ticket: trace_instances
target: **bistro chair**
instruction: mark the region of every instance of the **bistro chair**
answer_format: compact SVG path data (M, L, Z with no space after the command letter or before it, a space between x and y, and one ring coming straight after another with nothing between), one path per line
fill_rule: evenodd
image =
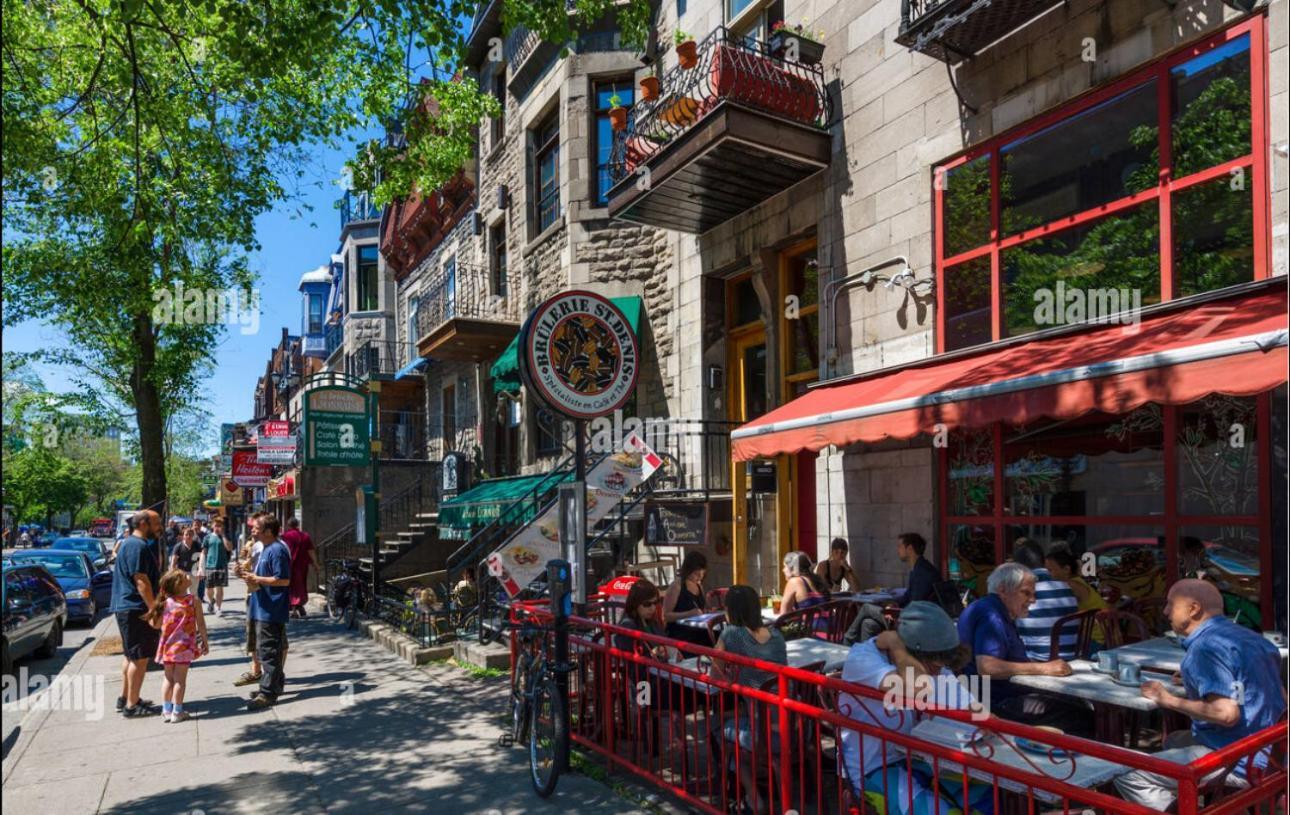
M724 609L724 599L728 591L728 587L720 587L711 589L705 593L705 608L711 611L718 611Z
M786 640L814 637L824 638L827 634L829 626L828 619L832 603L828 603L805 608L800 608L779 616L771 626L778 629Z
M1051 634L1049 660L1055 660L1061 658L1061 639L1071 625L1077 625L1076 641L1072 659L1088 659L1091 650L1092 636L1096 613L1096 609L1087 609L1082 611L1076 611L1058 618L1054 623Z
M707 631L713 646L717 644L721 633L727 622L725 613L723 612L708 619L706 623Z
M1151 638L1150 630L1143 618L1138 615L1112 608L1098 610L1095 616L1095 623L1104 632L1105 648L1114 648L1133 643L1144 641Z
M861 604L849 601L839 601L827 604L832 607L828 620L827 640L832 643L842 643L846 634L859 613Z

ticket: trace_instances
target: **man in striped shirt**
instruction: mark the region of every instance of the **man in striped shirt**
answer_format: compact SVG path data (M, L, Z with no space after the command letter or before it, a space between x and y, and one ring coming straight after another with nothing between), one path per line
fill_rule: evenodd
M1058 619L1078 610L1078 600L1066 582L1053 579L1044 566L1044 553L1038 543L1025 538L1019 538L1014 544L1012 560L1030 569L1036 576L1035 601L1030 605L1028 615L1015 621L1029 660L1042 662L1050 659L1051 640L1054 625ZM1059 658L1066 660L1074 659L1077 642L1078 622L1065 624L1061 634Z

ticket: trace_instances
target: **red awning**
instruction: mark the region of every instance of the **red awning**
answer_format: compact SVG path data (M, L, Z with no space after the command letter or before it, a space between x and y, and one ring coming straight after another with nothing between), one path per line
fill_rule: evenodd
M1086 332L1041 338L1020 344L938 362L936 358L854 380L818 387L732 432L732 456L738 461L889 438L904 439L948 427L982 427L1003 419L1020 425L1041 417L1068 419L1096 410L1111 413L1126 413L1146 403L1185 404L1213 393L1246 397L1287 382L1287 292L1283 281L1266 289L1147 316L1136 326L1099 326Z

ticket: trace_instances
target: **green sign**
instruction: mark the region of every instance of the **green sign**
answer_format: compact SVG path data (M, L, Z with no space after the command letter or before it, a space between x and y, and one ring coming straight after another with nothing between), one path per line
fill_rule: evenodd
M305 465L330 466L366 466L370 461L369 415L366 395L360 390L337 386L328 386L309 390L304 395Z

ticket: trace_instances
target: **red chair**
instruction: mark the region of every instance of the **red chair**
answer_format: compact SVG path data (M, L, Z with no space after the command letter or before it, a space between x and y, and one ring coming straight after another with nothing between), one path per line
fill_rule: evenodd
M705 608L710 611L718 611L724 609L724 599L729 590L728 587L713 588L705 593Z
M1088 659L1091 649L1093 628L1097 611L1093 609L1087 609L1082 611L1076 611L1058 618L1054 623L1051 634L1049 660L1055 660L1061 658L1061 639L1073 623L1077 625L1076 643L1072 659Z

